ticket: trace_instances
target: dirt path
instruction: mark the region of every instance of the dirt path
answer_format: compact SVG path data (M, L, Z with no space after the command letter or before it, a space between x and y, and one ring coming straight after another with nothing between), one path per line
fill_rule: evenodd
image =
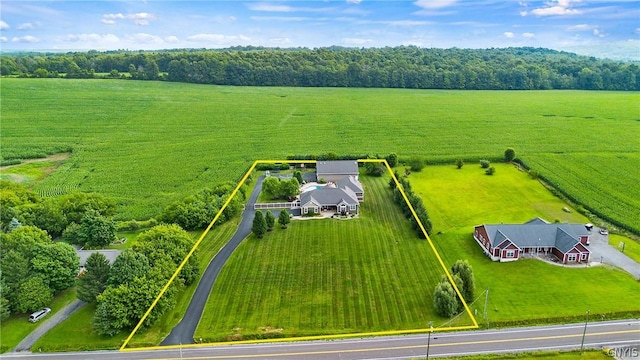
M75 312L87 304L80 300L75 300L46 320L31 333L20 342L12 352L22 352L29 351L36 341L53 328L71 316Z
M27 159L23 160L22 159L20 164L8 165L4 166L0 166L0 171L2 171L15 167L31 163L54 161L62 161L67 159L70 157L71 153L60 153L58 154L51 155L45 158Z

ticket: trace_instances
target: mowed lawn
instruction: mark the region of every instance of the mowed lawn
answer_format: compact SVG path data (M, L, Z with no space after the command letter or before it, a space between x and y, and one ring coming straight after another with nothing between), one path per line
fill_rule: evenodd
M510 323L560 321L583 318L588 309L598 319L629 313L640 311L640 284L627 273L619 270L602 267L562 267L531 259L507 263L492 262L483 253L472 237L473 227L483 223L523 223L535 217L541 217L549 221L585 223L586 219L575 211L568 213L561 209L567 205L554 196L538 182L512 165L494 163L496 174L488 177L478 164L466 164L460 171L453 166L429 166L419 173L413 172L409 178L413 189L422 197L434 223L433 240L449 267L458 258L468 259L474 269L479 297L487 287L489 291L487 314L490 322ZM471 307L478 310L478 322L483 323L484 295Z
M433 309L433 291L444 272L438 263L426 240L420 240L392 201L387 177L375 178L363 176L361 180L365 188L365 198L359 219L342 220L332 219L316 219L293 221L286 230L277 228L260 239L250 236L240 246L226 265L215 284L194 337L211 341L234 340L269 337L319 335L428 328L428 321L433 321L435 327L442 326L447 320L435 315ZM456 324L472 325L470 319L464 315Z

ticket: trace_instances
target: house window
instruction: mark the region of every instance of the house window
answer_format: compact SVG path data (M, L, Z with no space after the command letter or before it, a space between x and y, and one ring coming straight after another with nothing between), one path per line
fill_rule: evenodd
M306 207L303 208L303 213L307 214L308 212L308 208Z
M357 205L352 204L351 206L350 204L350 209L351 211L355 211L357 207L355 206Z
M507 250L506 253L506 257L509 258L513 258L515 254L516 253L512 250Z
M314 213L318 213L319 211L318 212L318 207L314 207Z
M587 254L583 253L582 255L581 253L581 259L583 260L587 260Z
M576 260L576 255L574 254L569 254L568 257L568 261L571 262L575 262Z

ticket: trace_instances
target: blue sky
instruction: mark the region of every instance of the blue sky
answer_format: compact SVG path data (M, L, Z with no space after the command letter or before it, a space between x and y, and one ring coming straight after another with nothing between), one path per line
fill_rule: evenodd
M640 59L640 0L597 1L587 0L506 1L488 0L384 0L228 1L205 0L195 1L10 1L0 0L0 45L4 51L17 50L84 50L198 48L219 48L240 45L275 47L322 47L335 45L350 47L378 47L408 45L443 48L482 48L523 46L542 47L616 59Z

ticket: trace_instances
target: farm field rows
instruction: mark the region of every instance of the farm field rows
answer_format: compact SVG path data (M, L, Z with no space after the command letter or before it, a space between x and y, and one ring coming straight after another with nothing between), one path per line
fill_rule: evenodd
M588 220L576 212L568 213L561 209L567 205L553 195L537 181L515 167L507 164L494 164L496 171L493 176L487 176L477 164L469 164L458 170L453 166L428 166L419 173L412 173L409 178L414 191L422 197L434 224L432 239L446 264L452 264L458 258L468 259L474 269L478 294L489 288L488 323L519 324L526 321L539 322L559 322L582 319L588 309L594 317L630 314L640 312L640 295L637 281L629 274L623 271L600 266L584 267L567 267L549 264L534 259L520 260L509 263L494 262L487 258L472 237L475 224L523 223L538 216L549 221L583 223ZM470 308L478 311L478 322L484 324L488 321L482 318L484 303L483 298Z
M448 321L433 313L433 289L444 273L427 241L418 239L408 222L392 203L391 194L387 184L388 178L373 178L361 177L367 195L359 218L347 220L328 219L322 220L314 219L291 222L288 229L275 229L260 240L252 235L241 244L220 274L209 299L195 336L210 341L337 334L377 331L423 329L433 320L434 327L442 327ZM452 325L472 325L471 320L464 314Z
M640 186L637 181L640 171L640 153L625 154L623 153L613 154L583 153L581 154L538 154L527 157L527 165L537 169L540 174L587 207L596 211L600 217L625 224L636 232L640 234ZM640 135L636 141L640 142Z
M402 157L421 155L432 161L500 157L506 147L513 147L524 161L555 153L619 155L628 156L623 167L638 175L640 125L637 105L640 94L633 92L542 91L438 91L385 89L230 87L141 81L42 79L20 79L4 78L0 85L2 96L2 159L21 158L72 148L71 157L51 175L34 186L42 195L53 195L77 190L103 193L118 200L118 219L154 217L168 204L206 186L225 181L237 181L253 160L261 158L283 158L291 154L316 154L325 152L387 154L394 151ZM606 190L616 199L622 198L629 188L638 191L634 176L623 176ZM580 174L580 181L597 191L610 177L610 173ZM541 170L546 176L561 169L565 157L558 157L559 164ZM574 182L574 178L558 177L559 181ZM614 209L606 213L620 214L625 211ZM616 206L613 200L604 206Z

